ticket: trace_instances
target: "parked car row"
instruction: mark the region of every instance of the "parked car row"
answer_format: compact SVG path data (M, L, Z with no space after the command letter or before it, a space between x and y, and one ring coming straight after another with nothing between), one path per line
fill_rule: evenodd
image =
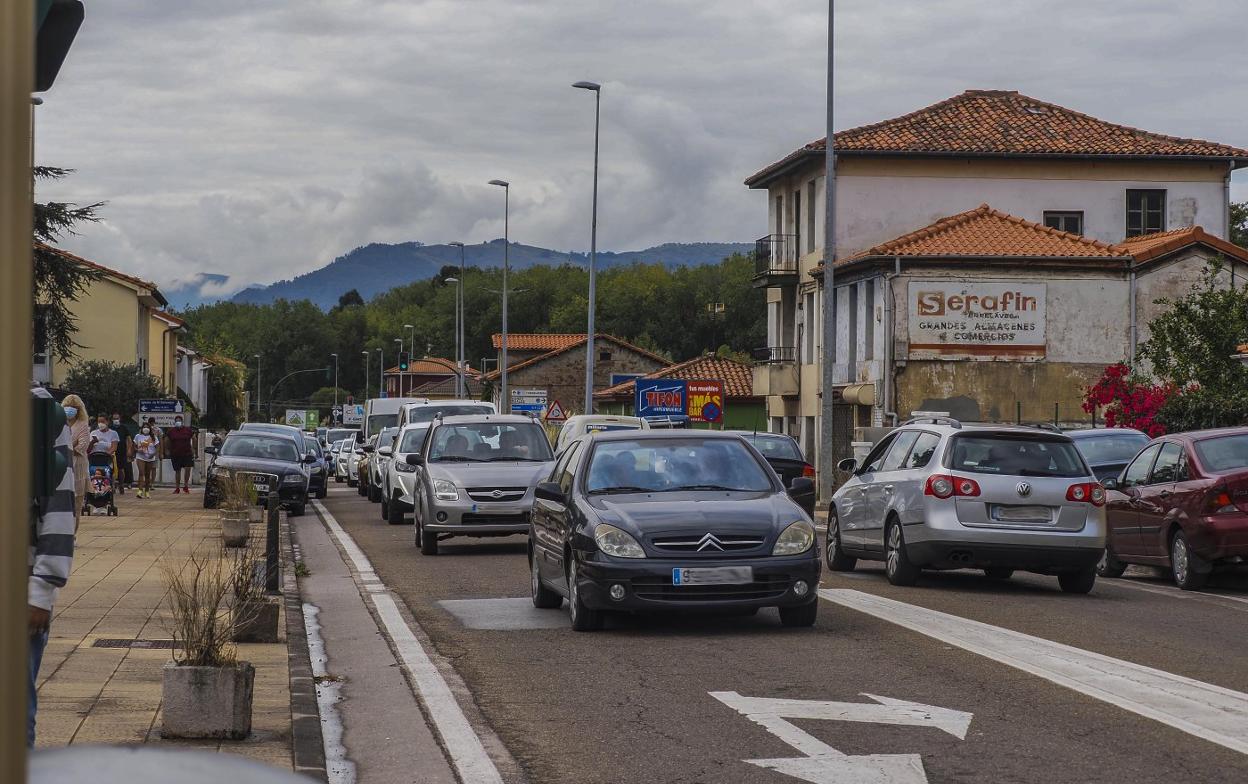
M293 516L303 515L310 497L324 497L326 473L324 457L314 439L306 438L298 428L247 422L237 430L229 432L219 446L210 446L205 449L211 460L207 473L203 504L205 508L216 508L222 494L220 483L232 474L242 474L252 481L259 505L266 504L271 493L277 495L281 506Z

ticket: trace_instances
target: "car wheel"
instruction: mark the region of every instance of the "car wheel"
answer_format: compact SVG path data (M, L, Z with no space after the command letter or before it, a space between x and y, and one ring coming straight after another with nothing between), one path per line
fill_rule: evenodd
M383 498L381 501L380 510L380 515L383 520L388 520L389 514L389 505L387 501Z
M208 509L216 508L217 502L216 497L206 492L205 493L203 499L203 508Z
M1087 594L1093 587L1097 576L1094 567L1071 572L1065 572L1058 575L1059 584L1063 592L1077 594Z
M1176 532L1172 538L1170 550L1171 571L1175 583L1181 590L1197 590L1204 586L1207 580L1207 574L1196 571L1193 562L1194 558L1184 532L1180 530Z
M531 551L529 556L531 577L531 593L533 606L540 609L558 609L562 603L562 596L545 585L541 580L536 552Z
M898 586L911 586L915 584L919 577L921 570L911 562L906 551L901 524L896 519L889 521L886 536L886 575L890 584Z
M1124 574L1128 564L1119 560L1112 550L1112 547L1107 543L1106 547L1096 567L1096 572L1099 577L1116 578L1120 577Z
M995 580L1007 580L1011 578L1015 570L1007 567L989 567L984 569L985 576L990 579Z
M829 570L841 572L851 571L855 568L857 559L844 553L841 547L841 539L839 531L839 518L835 511L829 510L828 530L826 542L825 559Z
M305 503L301 503L296 505L291 506L289 510L289 517L299 517L305 514Z
M433 556L438 555L439 544L436 532L426 532L421 525L419 529L419 537L420 551L422 555Z
M348 486L353 488L357 487L358 483L358 481L354 480L352 480L348 478L347 481Z
M387 503L383 496L382 504L385 509L385 518L388 523L392 525L398 525L404 523L404 511L399 501L392 500Z
M804 605L778 608L781 622L784 627L811 627L816 622L818 610L818 601L816 600Z
M603 613L585 606L579 591L577 576L577 568L574 558L569 558L568 571L569 599L569 613L572 630L581 632L600 630L604 623Z
M327 481L326 484L317 490L316 499L323 499L327 498L328 486Z
M384 502L384 498L376 486L370 483L367 492L369 502L380 503Z

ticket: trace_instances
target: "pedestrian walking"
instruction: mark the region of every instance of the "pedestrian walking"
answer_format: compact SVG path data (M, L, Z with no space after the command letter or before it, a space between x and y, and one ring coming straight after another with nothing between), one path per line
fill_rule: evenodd
M56 442L55 448L70 466L66 476L52 496L33 499L29 529L28 566L28 654L27 747L34 748L36 733L37 694L36 683L43 654L47 645L52 612L58 590L66 584L72 562L76 524L75 517L65 506L72 502L77 512L81 506L74 494L78 479L71 457L71 426L67 423ZM86 413L80 399L71 394L65 401L74 400L75 416ZM45 388L35 387L31 391L33 397L52 398Z
M194 463L194 455L193 438L195 433L194 429L184 425L184 419L180 416L176 416L173 427L165 430L162 441L165 445L165 453L172 463L174 470L174 493L190 493L189 484L190 476Z
M116 455L118 474L114 479L113 483L119 493L124 494L125 489L133 483L133 468L132 463L134 455L133 439L131 430L118 412L113 412L111 420L111 429L118 434L119 440Z
M70 394L65 397L62 402L70 432L71 462L75 478L74 490L75 500L74 510L75 530L76 532L85 500L86 484L88 473L88 452L91 443L90 420L85 404L77 394Z
M139 472L139 488L137 492L137 498L150 498L152 484L154 479L156 465L159 455L159 441L154 434L150 425L144 424L134 440L136 460Z

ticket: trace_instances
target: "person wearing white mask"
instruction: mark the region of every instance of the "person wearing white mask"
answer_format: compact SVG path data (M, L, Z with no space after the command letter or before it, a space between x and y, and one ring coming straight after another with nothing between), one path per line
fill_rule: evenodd
M139 471L139 488L137 492L137 498L150 498L151 488L155 472L155 468L159 453L158 448L159 442L150 425L144 423L138 435L134 437L134 445Z
M88 473L88 452L91 442L90 419L85 404L77 394L69 394L62 401L71 435L71 466L73 470L75 482L75 505L74 510L76 531L84 502Z

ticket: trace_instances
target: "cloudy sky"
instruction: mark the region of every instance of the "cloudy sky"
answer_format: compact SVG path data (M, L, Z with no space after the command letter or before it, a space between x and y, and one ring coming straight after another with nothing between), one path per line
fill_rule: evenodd
M108 202L104 221L64 244L102 263L170 285L200 271L229 274L232 288L289 277L323 265L350 248L373 241L479 242L502 235L502 192L484 184L493 177L512 181L512 240L559 249L588 248L593 116L592 94L568 86L584 78L604 84L599 246L618 251L670 241L747 241L766 232L764 196L740 185L744 176L823 133L827 2L814 0L87 0L87 18L61 75L38 113L37 160L78 170L66 183L41 190L40 198ZM1241 0L889 0L837 0L837 127L845 128L898 115L972 88L1012 89L1130 126L1248 146L1248 47L1243 47ZM1238 175L1232 197L1248 200L1248 176Z

